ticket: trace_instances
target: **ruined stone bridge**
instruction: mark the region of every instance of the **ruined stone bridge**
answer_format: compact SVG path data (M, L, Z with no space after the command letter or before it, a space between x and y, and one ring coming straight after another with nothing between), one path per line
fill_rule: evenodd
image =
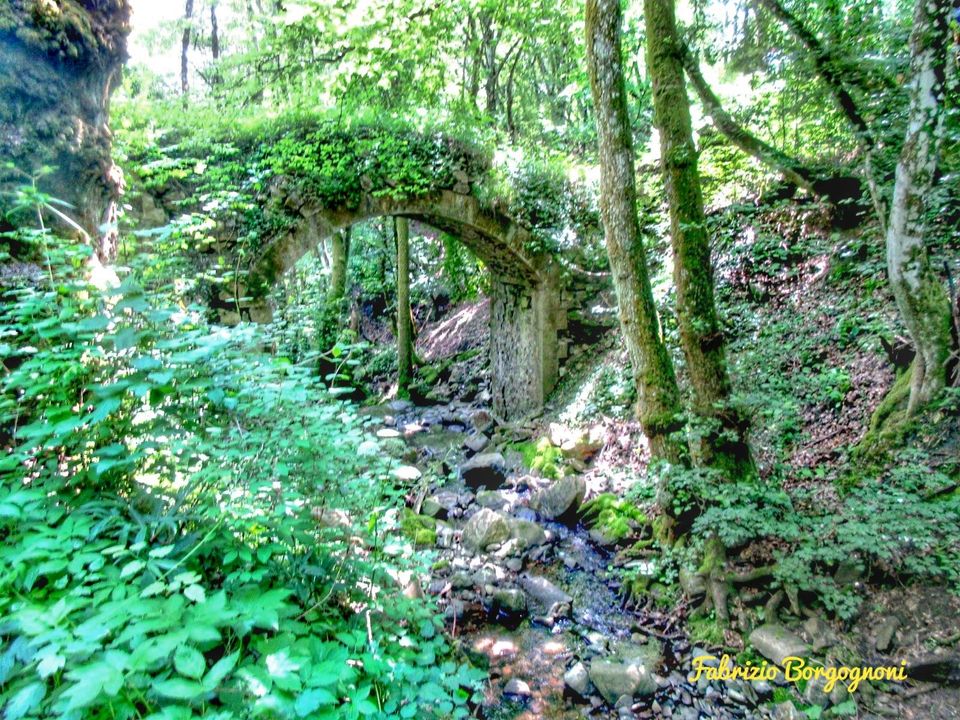
M363 194L355 208L329 208L307 202L298 209L303 220L289 233L268 244L249 269L251 280L260 285L270 286L327 238L341 230L377 217L402 216L435 227L458 239L483 261L491 274L491 385L494 412L505 418L521 417L540 408L557 381L561 356L565 354L565 346L558 336L567 328L567 314L558 269L547 254L531 252L531 231L503 214L486 208L471 194L447 189L409 200Z

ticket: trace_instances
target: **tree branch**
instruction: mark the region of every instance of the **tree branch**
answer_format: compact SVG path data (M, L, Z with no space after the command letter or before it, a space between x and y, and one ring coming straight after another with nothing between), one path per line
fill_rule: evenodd
M715 126L736 146L762 163L775 169L788 181L809 192L813 192L812 173L797 160L765 142L745 129L724 109L720 100L712 90L701 73L699 65L687 46L682 44L680 50L685 71L699 97L704 109L711 118Z
M840 70L841 64L837 56L812 33L796 15L792 14L779 0L752 0L768 10L792 33L811 55L817 72L828 86L842 112L850 124L864 156L864 171L871 198L882 232L886 233L886 222L887 216L886 205L875 178L872 156L877 143L867 122L854 99L847 89Z

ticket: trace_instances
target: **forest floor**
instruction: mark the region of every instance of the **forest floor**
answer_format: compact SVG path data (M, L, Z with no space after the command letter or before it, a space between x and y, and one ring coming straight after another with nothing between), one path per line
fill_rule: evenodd
M862 605L855 619L843 623L816 609L786 617L787 633L822 659L854 656L869 665L911 665L912 681L859 689L854 703L842 693L827 697L812 684L793 695L777 683L690 682L692 657L744 650L748 633L728 633L722 640L687 622L691 608L679 597L656 597L656 590L635 606L623 578L642 574L648 562L586 524L580 504L608 492L623 498L643 473L648 459L643 433L633 419L627 360L613 333L602 334L572 353L562 381L543 415L521 424L497 424L487 411L488 383L484 361L486 303L461 305L422 329L418 345L421 358L444 366L431 393L416 404L398 401L366 409L381 437L400 443L397 453L423 470L423 479L410 495L407 528L439 548L424 591L438 598L446 613L449 632L467 654L491 671L483 718L665 717L800 718L850 714L859 717L960 718L959 658L960 600L946 587L851 578ZM896 333L896 317L882 281L882 261L860 233L835 233L817 206L758 212L754 220L731 230L717 264L720 301L731 332L731 358L737 383L752 390L747 399L758 408L754 440L762 473L768 478L776 469L785 489L805 491L808 502L839 508L852 452L868 426L869 416L896 376L877 338ZM955 463L956 419L931 430L922 442L934 463ZM767 562L776 548L760 544L744 548L740 560L752 566ZM623 690L640 701L619 700Z

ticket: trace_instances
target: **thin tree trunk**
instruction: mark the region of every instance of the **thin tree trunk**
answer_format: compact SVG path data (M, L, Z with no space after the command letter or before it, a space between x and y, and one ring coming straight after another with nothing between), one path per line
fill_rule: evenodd
M638 416L654 456L676 463L685 461L686 447L678 432L683 428L683 411L672 362L661 338L659 322L648 275L645 250L642 243L637 214L633 141L629 123L621 50L621 12L619 0L586 0L586 35L588 64L598 129L601 172L600 202L607 249L618 299L620 323L633 368L638 397ZM661 504L670 499L661 496Z
M394 217L397 253L397 332L398 354L398 397L408 397L413 373L412 320L410 298L409 220L403 217Z
M514 114L515 74L519 60L522 56L523 52L523 44L522 42L513 60L508 74L507 91L507 126L511 141L515 143L517 139L517 129Z
M911 370L911 383L907 415L911 415L932 399L948 382L947 367L952 345L951 331L952 315L949 296L933 268L924 241L927 214L931 208L928 201L936 180L937 158L943 134L943 100L949 43L948 19L953 5L946 0L916 0L911 39L911 80L909 88L909 122L904 144L896 171L895 185L886 238L888 273L897 305L917 351Z
M217 2L213 1L210 7L211 35L211 48L213 63L210 82L213 89L216 89L221 83L221 78L218 63L221 55L221 51L218 19L217 14Z
M191 41L191 25L194 9L194 0L186 0L185 11L184 16L185 24L182 37L181 54L181 88L184 107L188 106L189 100L189 67L188 58Z
M351 236L351 228L346 228L333 234L331 238L331 252L332 258L331 263L332 269L329 296L329 300L340 300L346 296L347 273Z
M811 55L818 73L827 84L841 109L859 137L872 149L875 143L870 129L855 101L847 90L841 73L839 61L834 55L803 23L798 17L794 15L778 0L756 0L780 21L803 45Z
M724 337L715 307L713 275L696 148L693 142L690 109L685 87L682 48L676 28L674 0L644 0L644 14L647 32L647 65L653 87L654 121L660 135L661 163L670 218L680 339L693 392L692 409L703 426L696 460L700 464L721 470L730 479L749 477L755 471L746 435L748 422L730 399L731 388L727 370Z
M211 47L213 60L216 62L220 58L221 50L220 46L219 29L217 14L217 3L213 2L210 7L211 31Z
M719 99L709 86L702 74L698 63L688 48L681 45L684 68L706 112L711 118L714 124L733 144L744 152L777 171L789 182L809 192L813 192L810 171L803 167L802 163L763 141L738 124L730 114L725 111Z
M468 87L468 96L472 104L472 109L479 109L480 76L480 72L482 64L482 43L477 40L476 24L474 16L468 14L470 47L472 55L470 66L470 71Z
M486 103L486 112L491 118L495 118L499 108L498 84L497 49L499 38L494 28L493 19L489 12L485 11L480 14L479 19L481 30L481 37L485 74L484 90Z

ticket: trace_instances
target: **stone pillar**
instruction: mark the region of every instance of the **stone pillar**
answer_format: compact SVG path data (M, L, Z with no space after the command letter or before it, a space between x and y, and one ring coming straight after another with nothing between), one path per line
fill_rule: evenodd
M110 96L119 79L126 52L130 10L128 0L21 0L0 3L0 160L12 162L19 172L36 177L44 166L54 170L37 178L38 189L74 206L68 212L97 243L96 251L102 261L112 260L116 250L116 229L101 230L117 221L117 203L122 190L122 174L111 158L111 135L108 125ZM4 171L3 184L23 184L28 178Z
M495 277L492 284L491 311L491 384L493 411L503 419L517 419L533 414L541 410L558 377L559 362L557 336L560 291L556 273L546 272L539 284L532 287L509 283Z

